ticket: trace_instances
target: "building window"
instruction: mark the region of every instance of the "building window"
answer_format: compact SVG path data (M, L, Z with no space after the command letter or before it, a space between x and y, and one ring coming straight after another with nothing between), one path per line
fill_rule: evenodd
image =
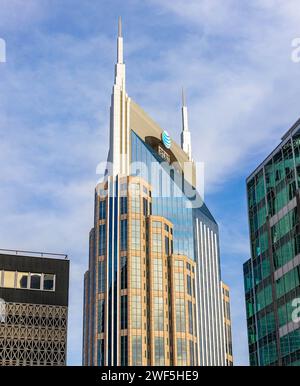
M191 295L192 297L192 291L191 276L189 275L187 275L187 291L188 295Z
M131 197L131 212L134 213L139 214L141 210L140 203L140 197Z
M99 218L100 220L104 220L106 217L106 201L104 200L105 201L100 201L99 204Z
M153 229L154 228L161 229L162 227L162 223L159 221L153 221L152 224Z
M105 292L105 263L104 261L100 261L98 267L98 292L101 293Z
M134 329L141 329L142 325L142 309L141 296L139 295L133 295L131 298L131 327Z
M15 288L15 276L16 272L14 271L4 271L4 288Z
M191 301L188 301L188 313L189 329L189 333L192 334L193 334L193 306Z
M56 276L53 274L34 273L11 271L0 271L0 287L2 286L5 288L28 289L34 290L55 291L55 280Z
M17 272L17 288L20 289L27 289L28 287L29 279L28 281L29 275L29 273L19 272Z
M37 274L34 273L30 274L30 289L37 289L37 290L41 289L41 274Z
M106 247L106 226L107 225L103 224L99 226L99 255L105 255Z
M175 267L179 268L183 268L184 266L184 264L183 260L175 260L174 265Z
M127 197L121 197L121 205L120 212L121 210L121 215L127 214L128 209L127 204Z
M160 233L153 233L152 236L152 248L153 252L157 253L161 253L162 251L162 237Z
M131 195L133 195L138 196L140 192L140 187L139 183L130 183L129 187L129 191Z
M134 289L140 289L141 287L141 257L139 256L132 256L131 259L131 287Z
M175 279L175 291L178 292L184 292L184 273L182 272L176 272L174 273Z
M138 219L132 219L131 228L131 245L132 249L136 249L134 250L140 249L141 240L140 227L140 220Z
M224 304L224 310L225 318L229 320L231 319L230 314L230 306L229 302L225 301Z
M165 238L165 253L168 257L169 255L169 251L170 253L169 248L169 239L166 235Z
M127 289L127 256L122 256L121 259L121 289Z
M55 276L52 274L44 274L43 287L44 290L49 291L54 291L54 285ZM21 278L21 281L25 279L23 278Z
M128 366L128 336L121 336L121 366Z
M175 300L176 314L176 332L184 332L186 331L186 327L185 308L185 303L184 299L178 298Z
M121 220L121 251L126 251L127 249L127 219L123 219L125 220Z
M163 297L154 297L154 330L157 331L164 331L164 304Z
M128 321L127 323L128 318L127 309L127 295L123 295L125 296L121 296L121 328L122 330L127 329Z
M98 333L103 333L104 331L105 312L105 302L102 298L98 303Z
M127 182L123 183L122 183L120 187L120 191L124 192L122 193L127 192Z
M194 350L194 343L191 339L189 342L189 346L190 362L190 366L194 366L195 365Z
M163 366L165 365L164 354L164 338L162 337L155 337L155 365L158 366Z
M193 287L193 296L196 297L196 291L195 284L195 280L193 277L192 281Z
M104 339L100 339L99 341L98 339L98 366L104 366Z
M153 289L162 291L163 289L163 263L162 259L155 258L151 261L153 261Z
M148 215L148 202L146 198L143 198L143 214L146 218Z
M132 365L139 366L143 365L142 364L142 336L132 336Z
M169 226L166 224L164 224L164 228L166 232L169 232Z
M196 342L194 345L194 351L195 365L199 364L198 363L198 346Z
M186 366L187 364L187 344L186 346L187 341L185 339L181 338L177 338L177 365L180 366Z

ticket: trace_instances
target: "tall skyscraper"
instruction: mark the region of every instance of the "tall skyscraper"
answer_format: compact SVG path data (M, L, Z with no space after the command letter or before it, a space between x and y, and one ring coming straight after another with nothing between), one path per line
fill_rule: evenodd
M284 135L280 144L247 179L247 185L251 254L251 259L244 264L244 271L250 364L256 366L277 365L281 366L300 365L300 324L297 318L297 308L300 304L300 196L299 192L300 182L300 119Z
M69 261L66 256L18 251L8 251L0 250L0 366L62 366L66 365L67 337L68 296L69 278Z
M126 93L125 80L125 65L123 59L123 42L121 21L119 21L119 31L117 45L117 61L111 102L110 143L105 178L96 188L94 226L90 233L89 269L85 274L83 360L83 365L226 365L226 342L219 255L218 225L196 190L196 166L192 159L191 138L188 125L187 106L183 95L181 147L142 110Z

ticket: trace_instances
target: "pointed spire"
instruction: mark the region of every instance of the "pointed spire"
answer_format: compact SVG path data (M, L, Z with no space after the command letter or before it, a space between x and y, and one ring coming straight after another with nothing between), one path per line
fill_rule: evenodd
M115 85L116 85L120 86L125 92L125 67L123 55L123 45L122 26L122 22L121 17L119 17L118 23L118 27L117 48L117 62L115 66Z
M190 161L191 159L192 161L191 142L191 134L189 130L188 119L188 112L186 102L186 98L185 93L183 88L182 90L182 125L181 142L181 146L184 152L188 155Z
M188 122L188 114L186 102L186 97L183 87L182 90L182 130L187 132L189 131Z
M122 22L121 17L119 17L118 26L118 33L117 50L117 63L122 64L123 64L123 45L122 28Z
M125 175L129 170L129 159L128 155L129 143L129 131L128 126L129 106L130 100L126 92L126 67L123 58L123 45L122 22L120 17L118 20L117 47L117 61L115 65L115 77L112 92L111 106L110 135L110 160L113 165L113 169L112 173L114 176L120 173Z
M186 106L186 99L184 89L182 86L182 107L185 106Z
M122 37L122 20L121 16L119 16L118 25L118 37Z

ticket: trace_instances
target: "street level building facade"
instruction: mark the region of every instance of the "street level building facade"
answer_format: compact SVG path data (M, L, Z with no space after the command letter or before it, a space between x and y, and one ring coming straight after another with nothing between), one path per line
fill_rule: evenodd
M69 261L66 256L19 251L1 250L0 255L0 366L62 366L66 365L67 339L68 296L69 276Z
M188 125L187 107L183 95L181 146L127 95L125 85L125 65L123 61L123 47L122 26L119 22L117 61L111 101L110 142L106 172L102 182L97 185L95 192L94 226L90 233L89 268L84 277L84 309L83 364L89 366L121 365L125 366L184 365L226 365L226 340L219 254L219 242L218 225L196 190L196 165L192 159L191 136Z
M253 173L247 178L247 190L251 251L251 259L244 264L244 273L250 361L251 366L300 366L300 321L299 317L300 293L300 229L299 225L300 211L300 122L299 119L283 137L281 143Z

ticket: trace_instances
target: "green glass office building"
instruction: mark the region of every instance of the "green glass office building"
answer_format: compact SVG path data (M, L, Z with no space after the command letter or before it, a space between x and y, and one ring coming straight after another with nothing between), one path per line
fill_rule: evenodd
M300 366L300 324L297 309L300 303L300 230L299 226L300 210L300 122L299 119L283 137L281 143L253 173L247 178L247 191L251 252L251 259L244 264L244 271L246 306L250 362L251 366Z

